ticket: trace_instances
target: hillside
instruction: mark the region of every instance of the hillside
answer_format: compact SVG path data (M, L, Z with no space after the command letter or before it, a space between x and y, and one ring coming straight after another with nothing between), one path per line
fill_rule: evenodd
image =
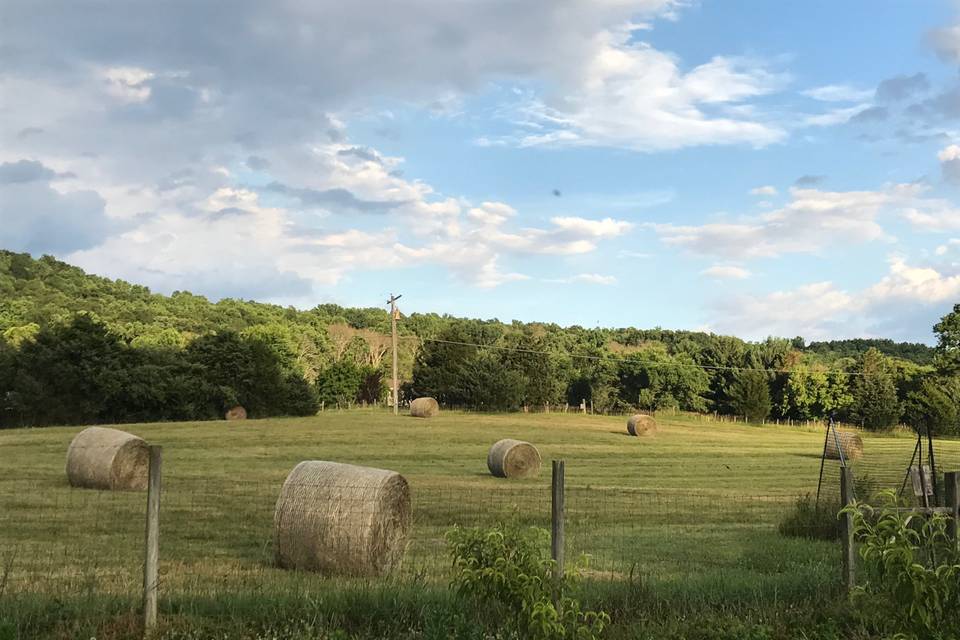
M213 418L233 403L242 403L253 415L308 414L322 406L385 402L389 344L389 316L384 308L355 309L326 304L307 310L233 299L214 301L184 291L164 296L136 284L94 276L54 258L0 251L0 381L2 424L35 424ZM486 410L508 410L587 401L597 413L676 408L681 410L804 419L833 415L864 424L890 425L903 417L908 398L933 371L934 348L879 339L805 343L802 338L773 338L757 343L707 333L661 329L561 327L555 324L468 319L432 313L405 315L400 323L400 373L404 398L431 394L447 405ZM868 390L859 378L868 370L881 378Z

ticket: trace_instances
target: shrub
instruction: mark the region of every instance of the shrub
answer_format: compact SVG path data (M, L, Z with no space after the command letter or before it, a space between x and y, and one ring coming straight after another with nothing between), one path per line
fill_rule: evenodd
M797 498L792 509L778 525L778 529L781 534L787 536L826 540L840 540L840 523L838 516L840 505L838 500L826 500L822 498L818 505L812 495L808 493Z
M570 576L554 577L555 563L544 554L548 533L541 529L500 524L492 529L456 528L447 533L447 538L451 547L455 572L453 586L460 595L492 610L488 619L502 621L520 637L535 640L549 640L565 638L588 640L599 638L610 619L605 612L583 611L580 602L567 595L573 583Z
M863 503L855 503L844 509L844 513L852 513L856 538L860 545L860 574L865 579L852 594L859 610L869 619L874 620L884 633L895 633L900 637L935 640L957 639L960 635L960 558L960 552L947 533L948 520L943 514L924 515L899 509L895 491L884 491L878 495L884 502L878 509Z

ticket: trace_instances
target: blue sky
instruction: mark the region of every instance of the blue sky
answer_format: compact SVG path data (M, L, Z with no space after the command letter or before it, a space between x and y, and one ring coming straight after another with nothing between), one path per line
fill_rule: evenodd
M176 2L161 9L148 2L90 6L0 0L0 40L0 247L55 255L92 272L142 283L164 293L185 288L213 297L244 297L307 308L321 302L375 307L391 292L404 293L404 310L572 324L700 329L759 339L771 334L819 339L859 336L931 341L930 326L960 300L960 25L960 5L950 2L680 2L671 0L410 2Z

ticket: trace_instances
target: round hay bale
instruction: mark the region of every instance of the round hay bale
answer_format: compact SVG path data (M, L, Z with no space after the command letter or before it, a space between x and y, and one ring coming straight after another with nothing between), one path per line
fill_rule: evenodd
M514 478L522 478L536 476L540 473L541 459L539 452L535 446L527 442L511 439L504 439L497 442L490 448L487 460L488 468L491 474L497 477Z
M831 433L827 438L825 450L825 457L828 459L840 460L840 454L837 447L837 439L839 441L845 461L855 461L863 456L863 441L861 437L858 433L836 431L837 438Z
M399 566L405 551L411 516L410 488L404 477L392 471L326 461L304 461L296 465L284 482L276 505L274 519L274 543L276 563L283 568L316 571L329 575L380 576Z
M658 429L657 423L653 416L642 414L637 414L630 417L627 422L627 430L630 435L639 437L650 436L654 436Z
M100 427L90 427L77 434L73 439L67 451L66 472L70 486L96 489L113 490L143 490L147 488L149 464L149 446L142 438L119 430Z
M225 414L225 419L229 421L238 420L243 420L247 419L247 413L244 407L240 405L236 405L228 410Z
M410 405L410 415L414 417L419 417L426 418L435 417L439 412L439 405L436 399L429 397L422 397L413 400Z

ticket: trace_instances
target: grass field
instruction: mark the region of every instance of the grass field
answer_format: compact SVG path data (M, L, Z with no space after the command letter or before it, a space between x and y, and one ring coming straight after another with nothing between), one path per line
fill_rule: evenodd
M781 537L775 527L797 494L815 491L823 433L815 429L718 423L681 416L658 418L662 429L654 439L627 437L623 418L556 414L480 415L448 412L430 421L361 410L325 413L311 418L191 423L138 424L122 427L164 447L161 540L162 611L179 616L240 616L251 593L273 603L325 594L351 583L272 568L272 512L282 481L297 462L307 459L333 460L396 470L408 478L413 492L414 528L400 583L444 583L449 562L442 535L453 525L480 525L509 520L550 528L550 459L566 459L568 559L588 558L584 576L601 581L641 583L662 593L715 602L805 598L837 587L839 550L834 544ZM71 489L65 480L64 463L68 444L81 427L0 431L0 611L23 625L44 620L44 602L76 602L76 610L131 611L137 606L141 576L144 494ZM527 440L538 445L545 465L539 478L515 481L490 477L485 464L488 446L503 436ZM910 440L867 437L866 449L874 464L885 454L896 467Z

